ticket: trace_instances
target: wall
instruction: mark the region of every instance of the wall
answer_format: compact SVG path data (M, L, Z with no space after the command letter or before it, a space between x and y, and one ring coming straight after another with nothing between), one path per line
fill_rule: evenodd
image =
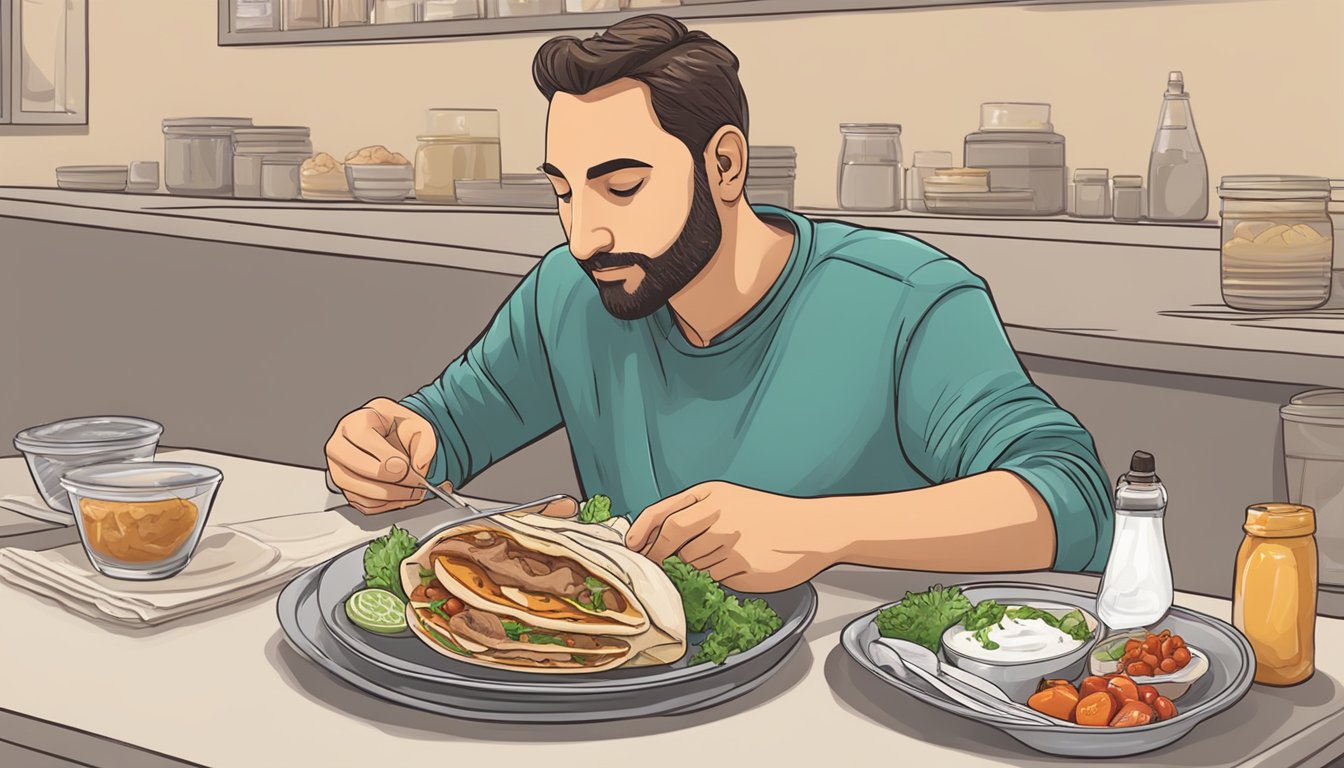
M1070 166L1107 166L1114 172L1144 173L1168 69L1183 70L1213 177L1250 171L1344 176L1344 67L1334 50L1344 25L1344 2L1337 0L1170 0L1163 2L872 12L692 24L722 40L739 55L751 107L754 144L794 144L800 149L797 200L801 205L833 205L840 121L887 121L903 123L905 157L920 149L960 150L962 136L978 127L978 103L992 99L1052 102L1056 129L1067 137ZM56 165L161 158L160 121L166 116L243 114L265 123L310 125L317 150L340 154L369 143L383 143L404 153L413 152L426 107L491 106L501 108L505 171L527 173L543 161L545 104L530 82L531 55L548 34L438 43L250 49L217 47L215 0L90 0L91 125L87 136L0 136L0 184L52 185Z

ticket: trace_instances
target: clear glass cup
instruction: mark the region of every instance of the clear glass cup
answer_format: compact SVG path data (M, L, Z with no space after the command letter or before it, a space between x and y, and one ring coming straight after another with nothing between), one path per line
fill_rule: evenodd
M217 468L178 462L128 462L95 465L74 470L62 476L61 483L70 498L80 539L94 569L114 579L153 580L169 578L185 569L194 553L224 475Z
M899 210L902 206L902 192L903 160L900 140L901 126L897 124L873 123L841 123L842 145L838 171L837 196L840 208L851 210Z

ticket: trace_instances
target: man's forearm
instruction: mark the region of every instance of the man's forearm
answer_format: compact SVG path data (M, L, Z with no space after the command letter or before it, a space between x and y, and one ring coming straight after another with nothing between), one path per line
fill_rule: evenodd
M1007 572L1049 569L1055 560L1055 525L1048 506L1032 486L1010 471L991 471L930 487L897 493L817 499L819 525L834 526L825 539L838 542L833 553L836 563L914 570L965 572Z

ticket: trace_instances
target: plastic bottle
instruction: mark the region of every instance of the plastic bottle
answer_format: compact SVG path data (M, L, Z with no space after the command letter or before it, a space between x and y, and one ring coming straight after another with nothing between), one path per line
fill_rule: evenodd
M1129 471L1117 480L1115 500L1115 529L1108 561L1101 583L1098 600L1098 616L1110 630L1119 631L1154 627L1169 611L1174 599L1171 569L1163 528L1167 496L1167 491L1155 471L1155 458L1147 452L1135 451Z
M1296 685L1308 679L1314 674L1315 629L1318 583L1318 554L1315 536L1315 511L1311 507L1293 504L1270 503L1253 505L1247 508L1244 540L1237 554L1233 599L1233 623L1250 641L1256 657L1255 683L1276 686Z
M1149 172L1148 219L1162 221L1202 221L1207 217L1209 206L1209 181L1207 164L1197 135L1188 95L1185 91L1182 72L1171 71L1150 158Z

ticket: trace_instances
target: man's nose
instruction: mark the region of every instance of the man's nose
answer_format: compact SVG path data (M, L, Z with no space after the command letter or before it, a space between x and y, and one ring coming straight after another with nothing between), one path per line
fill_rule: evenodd
M586 260L598 253L611 251L615 245L611 230L591 215L587 215L576 202L572 209L569 245L572 255L581 260Z

